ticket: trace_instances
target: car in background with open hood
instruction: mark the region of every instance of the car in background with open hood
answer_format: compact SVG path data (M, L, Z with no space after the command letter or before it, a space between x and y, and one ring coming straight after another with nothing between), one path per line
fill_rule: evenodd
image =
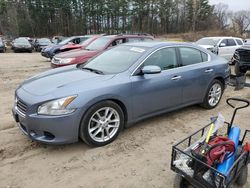
M60 49L63 46L70 43L78 44L82 42L83 41L87 40L90 37L86 36L73 36L68 38L67 38L57 44L53 44L48 46L48 47L42 49L41 54L43 56L47 58L53 59L51 58L53 58L55 54L57 54L61 52Z
M73 50L68 52L58 54L52 59L51 63L51 67L55 68L58 67L74 64L79 64L87 62L89 59L101 53L106 50L124 43L153 41L154 40L153 36L146 34L140 34L128 35L121 34L117 35L111 35L103 36L99 38L94 41L84 49L77 50Z
M90 37L87 40L83 41L78 44L73 43L69 43L65 45L60 48L60 52L64 52L77 49L83 49L97 39L103 35L88 35Z

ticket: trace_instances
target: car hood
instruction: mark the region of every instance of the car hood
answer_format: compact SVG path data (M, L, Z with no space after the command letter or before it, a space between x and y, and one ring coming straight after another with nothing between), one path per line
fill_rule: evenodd
M214 46L212 45L199 45L199 46L204 48L207 49L214 48Z
M73 50L71 51L58 54L54 57L59 58L72 58L85 56L86 57L92 57L98 53L97 51L90 51L82 49L76 49L78 50Z
M71 66L69 66L48 71L30 78L23 82L21 86L25 91L33 95L41 95L52 94L57 91L56 90L68 87L72 87L72 85L76 84L76 88L78 88L77 85L81 84L94 84L97 82L103 81L103 82L113 77L112 75L101 75L83 70L79 69L74 65Z

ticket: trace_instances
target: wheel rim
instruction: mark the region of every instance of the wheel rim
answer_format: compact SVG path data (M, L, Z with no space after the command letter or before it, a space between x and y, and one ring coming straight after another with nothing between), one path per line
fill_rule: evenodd
M116 134L119 128L120 124L120 118L119 113L113 108L109 107L105 107L96 111L91 117L88 124L88 132L90 136L94 141L99 142L105 142L113 138Z
M216 83L210 88L208 98L208 102L210 106L216 106L218 103L221 97L222 91L221 85L217 83Z

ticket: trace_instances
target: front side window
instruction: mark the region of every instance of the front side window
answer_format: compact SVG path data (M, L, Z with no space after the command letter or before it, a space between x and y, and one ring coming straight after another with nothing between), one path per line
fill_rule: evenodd
M227 39L223 39L220 44L221 47L221 44L225 44L225 46L229 46L228 45L227 41L228 43Z
M177 65L176 51L175 48L165 48L157 51L147 58L145 62L144 61L144 66L151 65L155 65L160 67L162 71L163 70L166 70L171 69L177 67L178 63Z
M193 48L187 47L180 47L179 50L180 50L180 54L182 62L183 67L184 66L200 63L208 60L207 54L204 53L199 50Z

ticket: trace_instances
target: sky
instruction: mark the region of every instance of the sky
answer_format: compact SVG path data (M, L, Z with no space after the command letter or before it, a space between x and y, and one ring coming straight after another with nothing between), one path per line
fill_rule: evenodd
M250 12L250 0L209 0L210 4L216 4L221 3L228 4L229 6L229 10L236 11L245 10L249 10Z

